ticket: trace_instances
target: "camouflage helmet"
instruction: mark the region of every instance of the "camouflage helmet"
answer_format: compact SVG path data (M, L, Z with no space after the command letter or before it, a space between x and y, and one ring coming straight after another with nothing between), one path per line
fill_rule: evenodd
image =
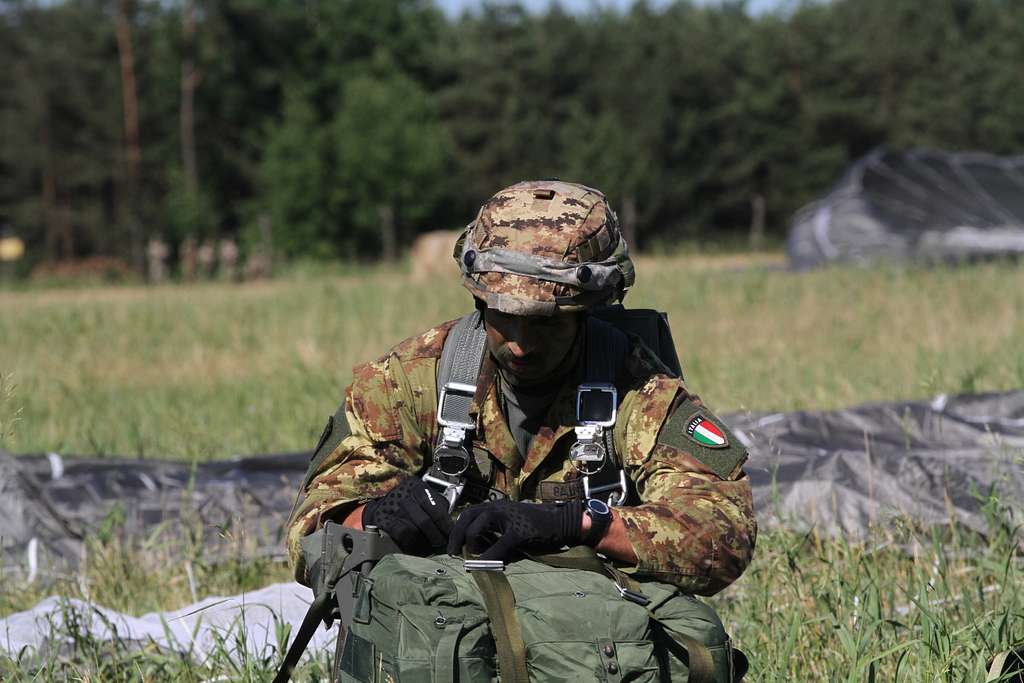
M463 286L489 307L514 315L551 315L558 311L577 311L621 300L635 279L634 268L616 216L600 191L582 185L554 180L521 182L500 191L488 200L457 241L454 254L462 273Z

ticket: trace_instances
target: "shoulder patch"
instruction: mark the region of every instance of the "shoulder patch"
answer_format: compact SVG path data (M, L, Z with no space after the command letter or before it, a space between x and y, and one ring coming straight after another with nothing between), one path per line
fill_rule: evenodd
M704 407L688 398L679 404L661 429L657 443L669 446L692 455L696 459L705 465L722 479L728 479L734 476L747 458L747 450L731 434L722 422Z
M698 411L698 413L688 420L685 430L686 435L698 444L710 448L726 448L730 445L724 429L718 425L702 411Z

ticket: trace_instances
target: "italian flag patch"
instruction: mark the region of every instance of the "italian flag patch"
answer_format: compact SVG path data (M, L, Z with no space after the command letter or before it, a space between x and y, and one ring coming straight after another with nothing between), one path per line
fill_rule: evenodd
M701 414L697 414L688 422L685 430L687 435L694 441L703 446L711 448L724 448L729 445L728 440L722 429L705 416Z

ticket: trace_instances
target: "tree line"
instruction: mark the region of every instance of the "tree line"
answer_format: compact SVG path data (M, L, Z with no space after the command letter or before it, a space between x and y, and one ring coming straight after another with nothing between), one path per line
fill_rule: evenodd
M848 162L878 145L978 149L1007 155L1024 151L1024 3L1008 0L843 0L811 2L783 12L751 16L743 2L635 4L628 10L571 14L555 6L540 15L506 3L450 19L427 0L1 0L0 22L0 229L25 240L33 263L105 255L142 267L147 240L158 236L177 251L184 242L236 238L244 250L271 241L276 256L324 258L394 258L423 230L458 227L492 192L519 179L555 176L597 186L608 193L633 244L647 249L684 240L767 239L784 235L791 212L831 186Z

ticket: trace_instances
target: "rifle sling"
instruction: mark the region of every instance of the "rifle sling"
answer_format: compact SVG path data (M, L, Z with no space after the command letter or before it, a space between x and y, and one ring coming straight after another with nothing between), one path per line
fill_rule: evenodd
M332 606L331 598L333 594L325 592L315 597L306 613L293 641L289 648L281 665L272 683L288 683L294 669L316 631L319 626L330 613Z

